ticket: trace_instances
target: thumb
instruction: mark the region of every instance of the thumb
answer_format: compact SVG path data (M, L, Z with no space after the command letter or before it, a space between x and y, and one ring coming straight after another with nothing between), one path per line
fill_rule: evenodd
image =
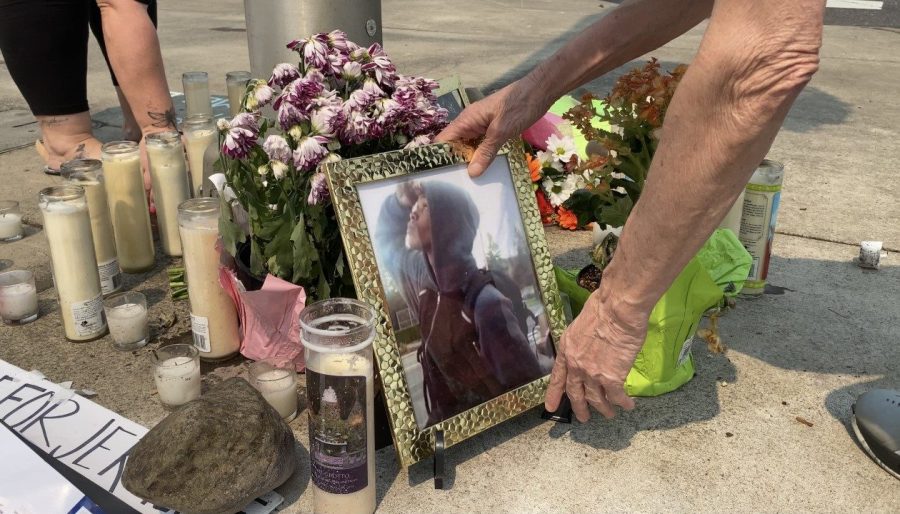
M480 143L468 165L468 172L471 177L477 177L483 174L495 158L497 153L504 142L496 133L497 132L489 128L485 136L484 140Z

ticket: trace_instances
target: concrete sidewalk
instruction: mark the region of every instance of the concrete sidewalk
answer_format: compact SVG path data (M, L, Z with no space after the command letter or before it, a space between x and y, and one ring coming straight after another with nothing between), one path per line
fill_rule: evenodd
M721 321L722 337L731 349L723 356L695 347L698 376L679 391L658 398L638 400L638 409L610 421L595 419L584 425L563 426L539 421L537 412L528 413L453 448L448 453L453 474L450 491L433 491L427 464L401 471L390 448L378 453L379 503L382 512L771 511L896 511L900 505L900 484L863 455L848 431L851 404L858 393L877 387L900 388L900 306L900 217L896 120L900 118L895 78L900 77L900 33L887 28L826 27L821 69L795 105L769 156L785 163L787 171L770 278L785 293L742 302ZM40 173L42 162L28 145L37 137L25 104L4 67L0 65L0 198L20 200L33 229L25 240L0 246L0 265L36 270L41 292L41 318L20 328L0 327L0 357L24 369L37 368L56 381L69 380L99 393L96 401L148 427L166 416L156 399L146 350L128 353L113 352L108 339L83 345L65 343L50 277L49 257L37 205L37 191L59 180ZM514 79L615 4L582 0L563 2L512 0L441 2L434 0L384 0L385 47L403 72L440 78L458 73L465 85L492 90ZM180 73L197 69L209 71L213 94L225 94L224 72L249 68L241 1L198 0L185 4L162 3L159 31L171 90L180 90ZM167 299L164 257L159 257L156 272L128 277L126 286L148 293L157 339L178 339L188 331L187 307ZM102 138L116 139L116 99L100 53L92 42L88 81L92 111L99 114ZM575 266L585 263L590 234L547 231L559 263ZM879 272L865 272L849 263L861 239L881 239L891 251ZM653 53L668 67L691 59L702 36L701 26ZM299 474L279 490L289 499L285 512L311 512L306 455ZM206 387L247 370L238 359L216 367L204 366ZM308 439L304 415L290 424L304 448ZM615 72L587 87L603 95L619 72Z

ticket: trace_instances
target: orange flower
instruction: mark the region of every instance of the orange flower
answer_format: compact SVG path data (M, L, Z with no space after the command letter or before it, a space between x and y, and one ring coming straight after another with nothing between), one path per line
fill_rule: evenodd
M539 182L542 178L542 167L540 161L532 156L531 154L527 153L525 155L528 166L530 173L530 178L533 183Z
M546 224L550 223L554 212L552 206L546 197L545 193L539 189L535 191L536 199L542 223Z
M572 230L576 230L578 227L578 222L577 217L572 211L568 210L563 207L559 207L558 212L558 222L559 226L565 229Z

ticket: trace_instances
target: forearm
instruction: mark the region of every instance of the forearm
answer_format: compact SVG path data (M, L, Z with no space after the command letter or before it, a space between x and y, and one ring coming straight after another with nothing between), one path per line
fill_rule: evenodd
M547 102L551 102L570 91L646 53L658 48L687 31L709 16L713 4L713 0L628 0L571 40L551 57L540 64L527 77L542 86L538 89L545 93Z
M642 312L648 312L721 220L769 149L793 101L817 69L824 2L811 0L780 4L780 0L766 0L745 3L741 0L719 0L696 58L682 80L669 108L658 148L651 165L645 189L626 226L614 259L604 275L600 297L626 303Z

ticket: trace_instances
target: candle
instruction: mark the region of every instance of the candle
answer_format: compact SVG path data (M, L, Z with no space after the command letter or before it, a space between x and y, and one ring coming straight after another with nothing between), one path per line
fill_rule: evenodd
M38 315L38 304L37 291L35 286L33 273L26 270L14 270L0 273L0 317L6 325L18 325L28 323L35 320Z
M209 176L213 174L213 166L218 158L218 135L211 117L204 115L196 115L188 118L183 122L182 127L187 154L189 173L191 178L192 192L193 197L209 196L214 187L208 180Z
M293 367L293 363L289 361L282 363L278 361L258 361L250 365L250 382L283 418L287 421L293 420L297 413L297 382L296 373Z
M103 314L101 286L94 251L90 221L84 189L78 186L67 185L47 188L40 191L40 204L44 221L44 230L49 243L54 281L59 298L66 338L74 342L83 342L102 337L107 329Z
M190 197L190 188L188 181L184 150L181 140L181 135L176 131L167 131L149 135L145 138L155 202L160 241L164 254L171 256L182 256L182 247L178 229L178 206Z
M131 351L142 347L147 344L149 337L148 315L145 295L138 292L128 292L112 295L103 302L110 333L113 339L114 347L124 351Z
M102 148L102 160L108 204L121 271L128 273L140 273L153 268L155 263L155 254L148 206L141 168L141 162L138 144L130 141L118 141L104 144Z
M212 112L211 101L208 82L208 74L205 72L185 72L182 77L184 92L186 115L189 116L199 114L203 114L208 116L212 116Z
M22 217L19 208L18 202L12 201L0 201L0 241L14 241L22 238L24 233L22 223Z
M230 114L232 117L241 112L242 102L243 96L246 90L247 84L251 78L251 73L246 71L235 71L226 73L226 83Z
M60 171L68 183L80 186L84 189L90 217L95 256L98 264L98 273L100 277L102 294L109 295L121 289L122 279L108 203L106 189L103 179L102 170L102 161L94 159L76 159L63 164Z
M301 311L302 340L306 355L311 471L314 509L316 513L369 514L375 511L374 430L373 407L374 400L372 343L375 333L375 311L360 301L338 298L315 303Z
M204 360L224 360L239 352L240 342L237 314L234 304L219 282L220 255L216 247L218 236L219 199L199 198L186 201L179 208L179 226L184 253L184 264L188 285L188 292L191 308L191 322L194 342L200 352L200 358Z
M155 362L154 373L154 379L161 403L168 408L174 408L189 402L199 397L201 393L201 375L197 350L192 345L184 344L173 344L157 350L152 354Z

